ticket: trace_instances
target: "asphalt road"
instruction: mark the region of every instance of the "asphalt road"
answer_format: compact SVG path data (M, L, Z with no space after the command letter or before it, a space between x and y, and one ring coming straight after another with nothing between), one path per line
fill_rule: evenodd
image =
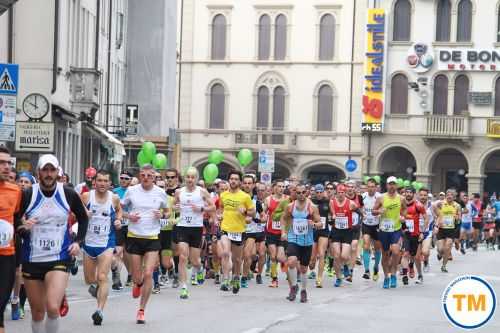
M324 278L324 289L314 289L313 280L309 280L309 300L308 304L291 303L285 299L288 290L284 274L280 275L280 288L269 289L267 277L264 285L256 285L253 280L247 289L242 289L238 295L220 292L212 280L207 280L203 286L190 287L190 297L187 301L179 299L179 291L166 285L159 295L153 295L146 311L146 325L136 325L135 318L138 301L131 298L130 287L118 292L111 292L105 312L104 324L99 327L93 326L90 316L95 309L95 300L89 296L80 272L77 276L71 277L68 292L70 307L69 315L61 321L61 332L138 333L159 332L243 332L247 333L268 332L359 332L410 333L414 332L439 333L459 331L448 322L441 310L440 298L446 286L454 277L464 274L476 274L487 278L500 297L500 251L489 252L482 249L476 253L469 252L464 256L454 251L454 261L449 264L449 274L441 273L434 255L431 261L431 272L426 275L424 285L418 285L412 280L408 286L402 286L400 281L397 289L383 290L381 279L377 282L361 280L361 265L356 269L353 283L334 289L332 278ZM29 309L25 319L16 322L6 321L7 332L31 332ZM476 332L500 332L500 311L497 306L497 313L488 324ZM6 317L10 317L10 312L6 312Z

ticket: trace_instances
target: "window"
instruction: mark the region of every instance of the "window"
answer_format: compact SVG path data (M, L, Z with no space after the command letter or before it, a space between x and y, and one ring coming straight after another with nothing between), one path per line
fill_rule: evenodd
M259 88L257 96L257 129L267 129L269 122L269 90L267 87L263 86Z
M117 23L116 36L116 49L120 49L123 43L124 33L124 14L122 13L118 13L117 16L117 20L116 25Z
M397 0L397 1L394 7L394 15L393 38L394 41L410 41L411 29L411 3L407 0Z
M408 110L408 80L405 74L397 74L393 76L391 83L391 114L407 114Z
M451 4L449 0L439 0L437 8L436 25L436 41L450 41L451 14Z
M334 57L335 32L335 19L333 15L329 14L325 14L321 19L320 24L320 41L319 60L332 60Z
M498 13L497 16L498 16L497 19L497 42L499 42L500 44L500 4L497 8Z
M333 115L333 89L328 85L326 84L321 86L318 92L317 127L317 131L332 131Z
M287 38L287 19L285 15L281 14L276 17L275 22L275 52L274 56L275 60L284 60L286 56Z
M495 85L495 101L494 112L494 116L499 117L500 115L500 77L498 78L497 79Z
M270 58L271 40L271 20L269 16L265 14L260 17L259 21L259 25L258 58L260 60L267 60Z
M458 5L457 24L457 42L471 42L472 18L472 4L470 0L461 0Z
M224 129L225 102L225 92L224 88L221 83L216 83L211 87L210 92L210 109L209 128L214 129Z
M285 108L285 91L283 87L279 86L274 89L273 104L273 130L284 130Z
M226 56L226 33L227 25L225 16L221 14L217 14L213 19L212 26L212 40L211 59L216 60L224 60Z
M434 91L433 110L433 114L438 115L446 115L448 106L448 79L446 75L437 75L434 81Z
M459 75L455 80L454 104L454 115L463 115L463 112L468 110L468 102L469 82L469 78L465 75Z

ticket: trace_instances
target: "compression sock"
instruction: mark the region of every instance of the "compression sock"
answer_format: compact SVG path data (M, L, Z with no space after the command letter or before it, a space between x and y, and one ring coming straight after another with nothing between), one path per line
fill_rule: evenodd
M307 285L307 281L308 279L306 274L301 274L301 290L306 290Z
M272 278L276 278L277 276L277 264L276 262L272 262L271 265L271 276Z
M363 253L363 262L365 270L365 271L369 271L371 269L369 268L370 262L370 250L365 250L364 248Z
M288 271L288 278L291 285L294 286L297 284L297 269L295 268L289 268Z
M179 270L178 272L179 259L179 256L174 256L174 270L177 276L178 274Z
M376 251L375 253L375 257L374 270L378 271L382 256L382 252L380 251Z
M59 329L59 322L58 318L51 318L47 316L46 320L45 321L45 325L46 333L57 333Z
M153 281L155 285L159 283L159 270L157 267L153 272Z

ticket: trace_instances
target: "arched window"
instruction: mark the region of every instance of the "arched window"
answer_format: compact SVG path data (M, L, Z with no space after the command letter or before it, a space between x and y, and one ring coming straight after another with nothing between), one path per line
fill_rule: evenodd
M273 96L273 130L284 130L285 116L285 88L279 86L274 89Z
M451 17L451 5L450 0L439 0L437 7L436 24L436 41L450 41Z
M448 79L446 75L439 75L434 79L433 108L433 114L440 115L446 115L448 107Z
M461 0L458 5L457 24L457 42L467 42L471 41L472 19L472 4L470 0Z
M333 15L329 14L324 14L320 21L320 41L319 60L332 60L334 57L335 31L335 19Z
M390 114L407 114L408 110L408 80L405 74L397 74L393 76L391 83L391 109Z
M286 58L287 38L287 19L285 15L281 14L276 17L275 22L275 52L274 56L275 60L283 60Z
M210 92L210 108L209 129L224 129L225 105L225 92L224 88L222 84L216 83L211 87Z
M456 77L455 81L454 104L454 115L462 115L464 111L468 111L468 104L469 82L469 78L465 75L460 75Z
M224 60L226 56L226 46L227 24L226 19L224 15L218 14L213 18L212 27L212 41L211 58L214 60Z
M498 78L497 79L495 85L495 103L494 116L498 117L499 115L500 117L500 77Z
M268 129L269 123L269 90L266 86L262 86L258 89L257 98L257 129Z
M317 121L317 131L332 131L333 115L333 89L329 85L325 84L326 85L322 85L318 91Z
M259 25L258 58L260 60L267 60L270 58L271 38L271 21L270 17L266 14L265 14L260 17L259 21Z
M397 1L394 7L394 14L393 37L393 41L410 41L411 29L411 3L407 0L397 0Z

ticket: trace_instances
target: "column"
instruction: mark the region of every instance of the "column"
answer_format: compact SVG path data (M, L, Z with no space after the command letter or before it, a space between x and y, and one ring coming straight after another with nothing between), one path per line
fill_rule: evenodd
M432 181L433 174L419 173L415 173L416 181L422 183L427 189L431 189L432 185L431 183Z
M476 193L480 193L483 191L484 179L486 178L485 175L477 175L471 174L473 175L468 175L466 176L468 180L468 190L469 194Z

